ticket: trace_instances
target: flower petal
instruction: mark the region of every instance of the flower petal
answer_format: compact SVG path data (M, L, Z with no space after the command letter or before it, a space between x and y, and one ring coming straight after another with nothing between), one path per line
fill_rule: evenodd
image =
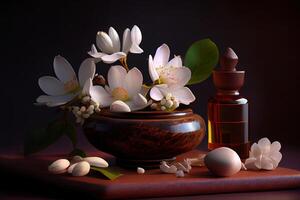
M116 66L111 66L111 67L108 72L107 79L109 86L110 89L112 90L117 87L122 87L124 85L124 81L127 73L123 66L118 65L114 65Z
M256 160L254 164L258 169L261 169L261 157L257 158L256 159Z
M263 156L261 160L261 169L269 170L273 170L274 168L272 160L270 158L266 157Z
M158 101L162 100L164 96L160 89L157 87L155 86L151 88L150 92L150 96L153 100Z
M258 144L263 154L268 154L270 152L271 144L270 140L268 138L264 137L265 138L261 138L258 142Z
M260 170L256 167L255 163L256 161L256 158L248 158L247 160L246 158L245 165L248 171L249 170Z
M125 88L128 92L129 93L129 97L132 97L137 94L141 91L141 89L143 82L143 78L142 74L139 69L138 69L135 67L128 71L128 73L127 73L124 81L125 85L124 83Z
M271 152L269 156L272 160L274 160L277 164L281 161L282 157L282 154L278 151L273 151L275 152Z
M59 55L54 58L54 69L55 73L59 80L60 80L64 83L68 82L72 80L77 80L76 75L70 63L63 57Z
M99 52L97 50L94 44L92 44L91 49L88 53L89 55L95 58L100 58L104 56L104 55L108 55L107 54Z
M147 101L147 100L143 95L139 93L140 94L138 94L134 97L133 97L132 101L127 101L126 103L130 108L131 111L134 111L143 109L148 106L153 102L151 101Z
M111 38L113 46L113 51L115 52L119 52L120 50L120 41L119 36L116 30L112 27L110 27L109 30L109 37Z
M159 79L159 76L155 68L152 56L150 54L149 56L148 65L148 69L150 77L153 82Z
M189 68L185 67L180 67L182 68L169 68L169 71L168 68L164 68L164 69L160 75L164 83L169 85L173 87L182 87L186 85L189 81L191 77L191 71Z
M179 88L173 91L172 90L172 95L181 103L187 105L188 105L196 99L194 95L190 89L186 87L181 87L183 88Z
M131 111L129 106L125 103L122 101L118 100L114 102L113 102L110 107L110 111L115 112L129 112Z
M138 26L136 25L134 25L131 31L131 37L132 43L139 45L141 43L142 39L142 34Z
M174 56L174 58L168 62L169 63L165 66L168 67L177 67L175 68L179 67L182 67L182 60L180 56Z
M253 143L252 147L251 145L250 157L252 157L259 158L257 157L261 156L262 152L258 144L257 143Z
M272 152L276 151L280 151L281 147L281 145L278 141L274 141L271 145L271 147L270 151Z
M133 97L133 101L135 105L139 106L143 106L147 104L148 101L147 100L142 94L139 93Z
M75 96L76 95L70 94L66 94L68 95L52 96L42 95L38 97L36 101L39 103L45 104L50 107L53 107L63 105L72 100Z
M112 104L113 100L112 96L101 86L92 86L90 90L91 99L97 103L98 103L101 108L110 106Z
M170 50L168 46L169 45L164 44L160 46L156 51L154 58L154 66L157 67L161 67L165 66L168 62L170 54Z
M143 53L143 49L140 48L139 45L138 45L134 43L133 43L130 49L130 52L136 54L138 54Z
M95 74L96 68L93 58L87 58L81 63L78 74L79 78L79 83L82 88L88 79L93 79Z
M64 84L60 81L54 77L50 76L44 76L40 78L39 77L38 83L42 91L49 95L62 95L66 93L64 89Z
M123 34L123 38L122 51L122 53L123 51L126 55L130 49L132 45L130 30L128 28L124 30Z
M82 94L85 95L90 95L91 88L93 84L92 85L92 80L90 77L85 83L82 90Z
M101 57L102 61L105 63L109 64L113 63L117 61L121 58L126 57L126 54L123 52L118 52L114 53L110 55L106 55Z
M96 38L96 43L99 49L101 49L101 51L105 53L110 54L114 52L113 49L113 43L111 39L107 34L108 33L102 32L98 32Z

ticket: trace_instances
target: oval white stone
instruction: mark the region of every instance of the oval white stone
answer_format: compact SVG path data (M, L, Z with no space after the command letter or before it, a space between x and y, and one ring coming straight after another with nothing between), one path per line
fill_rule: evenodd
M71 164L67 170L68 173L71 174L74 168L78 163L73 163L75 164Z
M237 153L233 150L229 148L225 147L221 147L213 150L206 155L204 159L204 162L207 168L214 174L218 176L230 176L235 174L241 170L241 166L242 166L240 158Z
M141 168L142 167L137 167L137 173L140 174L144 174L145 173L145 169Z
M90 165L89 163L85 161L81 161L81 162L75 164L75 165L72 171L72 175L75 176L84 176L89 173L90 169Z
M96 167L100 167L105 168L109 166L109 164L103 159L99 157L87 157L83 158L83 160L88 162L91 165Z
M54 161L50 166L49 164L48 171L54 174L60 174L66 172L66 169L69 167L70 163L67 159L61 159Z

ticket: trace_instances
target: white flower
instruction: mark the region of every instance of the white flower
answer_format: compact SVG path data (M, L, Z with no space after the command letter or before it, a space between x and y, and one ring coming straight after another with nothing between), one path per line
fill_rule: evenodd
M157 82L160 84L166 84L169 86L175 86L182 87L187 84L191 77L191 71L189 68L182 66L182 61L180 57L181 56L176 56L175 55L173 59L169 61L170 53L169 47L165 44L162 44L157 50L153 59L151 55L149 55L149 61L148 65L149 71L150 76L153 82Z
M102 31L97 33L96 39L96 43L97 47L102 51L98 52L94 44L92 45L91 49L92 50L87 53L90 55L95 58L101 58L102 61L109 64L115 62L120 59L126 57L127 53L129 52L137 54L142 53L143 51L139 46L142 40L142 35L140 30L138 26L134 25L130 32L128 28L124 30L123 36L122 51L121 48L121 44L119 36L115 29L112 27L109 28L108 34Z
M251 147L249 158L245 160L245 165L247 169L257 170L261 169L268 170L274 170L278 165L282 158L282 154L279 152L281 148L281 144L277 141L276 141L271 144L271 143L268 138L263 138L258 141L258 143L254 143Z
M75 97L81 92L84 93L87 87L85 84L89 84L88 80L93 78L95 73L95 64L92 58L85 59L81 64L79 69L78 76L78 80L75 73L72 67L68 61L63 57L58 55L54 59L54 71L57 77L49 76L44 76L38 79L38 83L42 91L48 95L42 95L37 98L36 103L46 105L51 107L58 106L65 104L70 101Z
M160 84L162 85L157 85L153 87L150 91L150 96L153 100L162 102L163 99L169 100L169 98L172 100L174 105L178 102L174 109L178 107L180 102L181 103L187 105L188 105L195 100L195 97L191 90L187 87L177 87L173 86L170 87L165 84Z
M141 72L136 68L131 69L127 72L122 66L117 65L111 67L108 73L108 86L105 86L105 90L102 86L95 86L91 87L91 91L90 94L92 99L99 103L100 107L106 107L110 106L110 110L114 112L128 112L142 109L148 106L152 102L148 102L146 98L140 93L142 88L143 81L143 77Z

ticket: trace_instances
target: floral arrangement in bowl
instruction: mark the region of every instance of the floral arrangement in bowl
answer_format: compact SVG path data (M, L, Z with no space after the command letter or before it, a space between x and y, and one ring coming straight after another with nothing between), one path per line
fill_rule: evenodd
M138 67L132 67L127 62L127 58L129 54L140 54L144 52L141 47L142 37L142 33L138 26L134 25L132 29L124 29L122 41L113 26L109 28L108 33L102 31L97 33L96 38L96 45L92 45L88 53L91 57L87 58L81 63L77 75L68 60L59 55L54 58L53 66L56 77L52 76L43 76L39 78L38 83L41 90L45 93L36 99L36 105L44 105L50 107L57 107L63 115L52 122L45 128L29 133L29 136L25 143L25 154L31 154L43 149L54 142L62 135L67 135L72 141L74 148L73 154L84 153L77 148L76 123L80 125L85 125L85 122L96 116L100 116L104 113L133 113L140 112L175 113L181 110L181 105L189 105L196 100L196 95L186 85L199 83L207 78L210 74L218 61L219 54L217 46L209 39L205 39L197 41L190 46L186 52L184 62L180 56L176 55L170 59L170 48L166 43L158 47L154 56L148 55L148 73L151 80L150 84L143 81L147 73L142 73ZM104 64L108 64L110 68L106 77L98 74L96 68Z

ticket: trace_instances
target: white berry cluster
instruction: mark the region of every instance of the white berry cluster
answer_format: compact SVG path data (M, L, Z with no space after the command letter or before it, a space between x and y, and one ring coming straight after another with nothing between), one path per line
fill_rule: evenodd
M80 123L81 125L85 122L83 121L91 116L90 115L94 114L95 112L98 113L101 111L98 104L92 100L90 96L86 95L81 97L81 105L79 106L71 106L71 110L74 115L76 118L76 123Z
M168 111L172 111L176 109L178 106L179 108L179 103L174 96L170 93L168 93L160 102L156 102L151 104L151 109L155 110Z

